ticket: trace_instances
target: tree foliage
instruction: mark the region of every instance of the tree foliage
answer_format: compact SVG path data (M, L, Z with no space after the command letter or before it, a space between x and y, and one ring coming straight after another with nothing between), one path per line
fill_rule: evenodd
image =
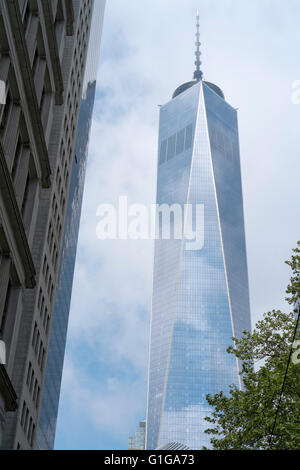
M278 310L274 310L265 314L262 320L258 322L252 333L245 331L240 339L233 338L234 346L230 346L227 351L242 361L242 369L241 373L243 385L242 391L233 384L228 394L221 392L213 396L208 395L207 400L213 409L212 414L205 419L211 426L205 432L211 436L211 442L213 449L218 450L232 449L239 450L271 449L300 450L300 365L291 360L287 369L287 365L291 355L297 321L294 309L289 315ZM286 292L288 296L286 300L291 305L295 306L300 298L300 241L294 251L290 261L286 262L292 270L292 277ZM282 385L285 377L285 384L282 395ZM300 339L298 332L295 339Z

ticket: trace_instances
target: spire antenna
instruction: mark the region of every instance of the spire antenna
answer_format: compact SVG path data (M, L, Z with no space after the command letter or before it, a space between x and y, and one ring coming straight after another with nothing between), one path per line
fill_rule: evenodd
M201 46L200 37L200 17L199 10L197 10L196 25L197 30L196 31L196 41L195 46L196 44L196 50L195 54L196 58L195 64L196 66L196 70L194 73L194 79L198 81L201 81L203 77L203 72L201 71L201 67L202 63L200 59L201 55L200 46Z

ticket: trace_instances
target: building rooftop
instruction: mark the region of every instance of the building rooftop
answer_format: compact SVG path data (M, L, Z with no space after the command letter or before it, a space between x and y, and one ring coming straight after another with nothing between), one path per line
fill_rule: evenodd
M173 99L193 86L198 83L199 83L199 80L194 80L185 83L179 86L175 91L172 97L172 99ZM205 81L202 83L204 83L216 93L223 99L225 99L225 97L223 91L216 85L210 82Z

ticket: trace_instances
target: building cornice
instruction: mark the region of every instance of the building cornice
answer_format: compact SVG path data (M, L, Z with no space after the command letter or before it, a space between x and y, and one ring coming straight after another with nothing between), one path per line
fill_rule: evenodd
M0 188L7 214L17 246L19 255L20 256L25 274L25 286L28 288L34 288L36 284L35 277L36 273L24 226L21 214L18 206L12 181L7 165L3 148L1 141L0 142Z
M11 32L9 36L14 42L14 46L21 71L22 82L25 94L26 104L28 108L28 112L35 141L37 153L40 164L42 176L42 187L47 188L51 186L50 176L51 172L48 153L45 138L35 87L25 36L18 1L16 0L7 0L6 2L2 2L2 7L5 7L9 19Z
M4 365L0 364L0 392L4 399L5 407L5 411L13 412L17 410L18 406L17 399L17 395L12 384L10 379L7 373L6 369Z
M49 0L43 0L41 3L43 11L44 18L46 30L47 39L50 55L55 87L55 105L62 105L64 100L63 96L64 88L62 74L61 65L60 60L54 23L52 11L52 6Z

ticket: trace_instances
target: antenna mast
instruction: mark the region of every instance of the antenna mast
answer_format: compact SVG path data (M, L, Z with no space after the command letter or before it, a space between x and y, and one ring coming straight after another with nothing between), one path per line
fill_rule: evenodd
M196 70L194 73L194 79L198 81L201 81L203 77L203 72L201 71L201 67L202 63L200 59L201 55L200 46L201 46L200 37L200 19L199 10L197 11L196 24L196 41L195 46L196 44L196 50L195 54L196 58L195 64L196 66Z

